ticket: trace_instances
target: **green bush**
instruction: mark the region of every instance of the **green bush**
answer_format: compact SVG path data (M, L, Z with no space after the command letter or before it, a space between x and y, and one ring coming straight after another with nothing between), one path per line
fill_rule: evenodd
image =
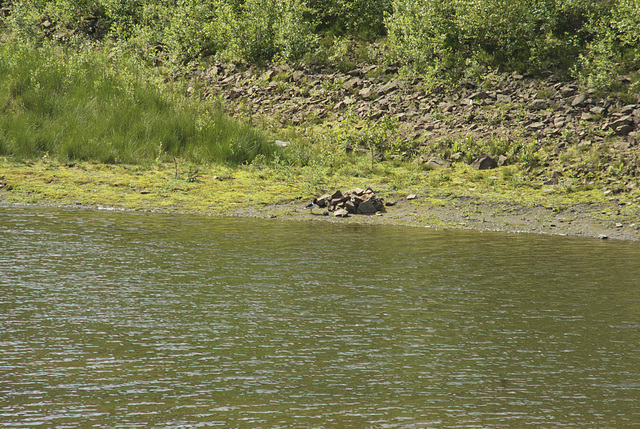
M369 38L386 34L386 29L384 23L384 17L391 12L391 8L392 0L308 0L309 7L313 10L314 18L318 25L320 31L328 30L338 34L344 34L345 32L361 36L365 38Z
M26 1L16 1L12 7L12 13L6 21L15 34L32 41L48 37L56 39L65 34L94 39L115 40L125 50L131 49L149 60L167 60L173 63L181 64L203 56L216 54L229 59L258 62L279 57L286 59L297 58L313 48L316 38L312 33L313 27L310 11L302 0L256 0L234 1L212 0L152 0L148 1L132 0L66 0L48 1L44 0ZM44 21L49 21L51 25L43 26Z
M487 69L506 71L546 71L571 72L593 87L608 87L619 73L638 67L640 60L640 2L635 0L289 0L15 0L10 2L11 14L3 19L14 34L23 39L40 42L44 39L76 43L81 46L88 40L114 43L118 50L129 56L134 53L151 64L163 63L180 66L203 57L214 55L226 60L260 63L272 60L292 60L322 54L317 50L320 38L339 47L348 38L385 38L390 61L397 62L419 73L439 80L443 77L477 76ZM325 46L324 51L333 51Z
M602 58L603 51L612 48L613 58L623 49L637 48L638 28L638 2L631 0L558 0L553 2L545 0L479 0L462 0L451 2L440 0L393 0L393 12L386 21L393 56L423 74L449 72L455 75L465 68L475 64L504 70L537 71L552 69L565 71L574 66L581 55L593 62ZM616 43L608 43L607 39L615 39Z
M576 75L582 79L584 84L601 89L615 89L618 75L628 70L636 70L640 68L640 19L640 3L635 0L619 0L609 16L604 17L592 24L593 39L588 43L584 52L580 54L579 58L574 68Z

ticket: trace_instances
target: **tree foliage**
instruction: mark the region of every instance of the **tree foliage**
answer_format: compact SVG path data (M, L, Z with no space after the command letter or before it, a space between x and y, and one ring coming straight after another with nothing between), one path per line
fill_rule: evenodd
M390 60L397 61L421 74L434 75L468 73L476 68L488 67L502 70L533 71L554 70L577 75L595 86L606 86L616 73L640 65L640 2L634 0L289 0L13 0L10 15L3 19L17 35L33 40L46 37L68 40L83 38L113 41L127 51L136 52L148 60L182 64L205 56L216 55L224 59L257 63L276 59L290 60L313 54L321 37L328 33L333 36L355 36L365 40L385 40Z

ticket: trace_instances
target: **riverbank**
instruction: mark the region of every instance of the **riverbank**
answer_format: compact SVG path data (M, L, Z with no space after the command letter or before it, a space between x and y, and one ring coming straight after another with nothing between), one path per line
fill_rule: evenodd
M200 166L197 172L177 163L160 163L144 166L73 163L63 164L45 159L36 162L24 163L0 159L0 206L51 206L71 208L138 211L208 215L272 218L302 221L316 221L491 231L533 233L578 237L640 240L639 210L636 202L626 197L595 190L566 193L557 186L527 186L513 187L513 179L507 180L494 170L472 172L464 167L451 168L446 178L441 171L430 170L422 171L380 163L366 179L336 175L316 177L311 169L246 166L235 168L212 166ZM349 189L353 187L370 187L389 204L383 212L376 215L355 215L345 218L337 218L316 208L313 212L303 207L324 190ZM474 174L473 181L468 181L470 172Z

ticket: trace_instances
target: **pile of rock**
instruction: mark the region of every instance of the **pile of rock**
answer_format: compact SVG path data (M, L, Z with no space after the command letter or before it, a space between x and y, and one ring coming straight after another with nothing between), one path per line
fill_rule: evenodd
M359 188L354 188L344 192L338 190L331 194L325 194L316 199L317 206L325 208L335 216L344 217L350 214L374 214L384 210L383 198L376 195L374 191L370 188L363 190Z

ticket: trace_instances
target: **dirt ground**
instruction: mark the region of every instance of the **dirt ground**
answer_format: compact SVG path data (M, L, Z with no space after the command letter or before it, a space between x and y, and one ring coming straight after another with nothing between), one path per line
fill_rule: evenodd
M393 206L387 207L385 212L374 215L351 215L346 218L339 218L319 208L313 210L305 209L303 203L293 203L265 206L258 209L250 207L235 210L234 216L288 219L300 221L317 221L379 225L398 225L412 227L424 227L440 229L460 229L514 233L532 233L562 236L636 241L640 240L640 220L635 213L625 213L624 208L618 209L613 206L580 205L558 212L542 207L525 207L516 205L485 202L469 198L453 198L445 205L426 205L419 197L414 200L398 199Z

